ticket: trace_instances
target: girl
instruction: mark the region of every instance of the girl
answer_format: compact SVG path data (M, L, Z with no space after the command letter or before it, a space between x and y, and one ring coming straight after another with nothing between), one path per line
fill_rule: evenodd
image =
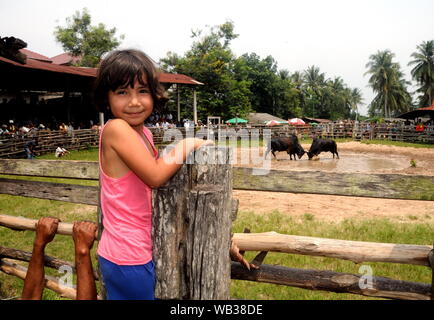
M152 139L152 134L144 125L145 120L150 116L154 109L160 109L167 100L158 81L158 76L153 63L148 56L137 50L112 51L101 63L95 85L95 101L100 112L109 111L113 119L107 122L101 131L99 158L101 191L100 196L104 227L97 251L102 275L106 290L107 299L154 299L154 265L152 259L151 223L152 217L151 188L158 187L165 183L180 167L189 153L205 144L212 144L212 141L193 138L185 139L178 143L176 147L163 158L159 158Z

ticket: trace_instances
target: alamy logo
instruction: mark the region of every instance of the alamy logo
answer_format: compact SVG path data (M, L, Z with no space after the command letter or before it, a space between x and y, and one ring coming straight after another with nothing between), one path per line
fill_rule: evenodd
M58 271L59 273L63 273L64 275L59 278L59 286L69 288L73 288L73 269L71 266L67 265L63 265L59 267Z
M364 274L360 277L359 282L359 288L363 290L366 289L374 289L373 284L373 271L371 267L367 265L361 265L358 272L361 274Z
M201 148L195 152L195 156L189 156L186 161L187 164L219 164L228 163L233 165L238 164L252 166L252 175L263 175L268 174L271 167L271 158L266 159L264 151L271 145L271 129L263 129L261 135L258 129L241 129L237 131L233 129L222 129L215 131L201 129L196 132L193 130L186 130L185 138L195 138L212 140L215 144L214 146ZM167 142L171 142L162 153L163 157L168 161L180 164L182 158L180 154L176 154L169 158L167 157L169 153L184 137L181 131L177 129L169 129L164 132L163 141ZM262 149L259 143L262 141Z

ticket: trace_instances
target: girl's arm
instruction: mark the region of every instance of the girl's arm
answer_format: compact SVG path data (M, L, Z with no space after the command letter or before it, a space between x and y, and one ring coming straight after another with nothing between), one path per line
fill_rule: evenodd
M182 165L188 154L203 145L208 145L213 143L212 141L193 138L188 138L181 141L163 158L155 159L154 157L144 145L141 138L127 122L121 119L111 120L104 131L103 136L104 146L112 149L126 166L131 170L143 181L148 185L152 187L159 187L169 180L178 170Z

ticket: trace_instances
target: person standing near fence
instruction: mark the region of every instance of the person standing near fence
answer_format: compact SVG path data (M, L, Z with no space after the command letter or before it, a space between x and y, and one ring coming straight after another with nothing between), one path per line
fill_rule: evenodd
M99 161L100 165L101 205L104 227L97 252L108 299L154 299L155 274L152 258L152 241L151 237L152 221L152 188L161 186L173 176L182 165L188 154L202 146L214 142L195 138L187 138L178 143L176 147L163 158L158 158L158 153L153 143L152 133L144 125L145 120L151 115L154 109L160 109L167 101L164 90L159 84L157 71L151 59L139 50L123 50L110 53L101 63L95 83L95 100L99 111L108 113L110 119L101 131Z
M99 243L97 253L107 298L111 300L154 300L155 278L151 232L152 228L152 188L156 188L164 184L180 169L189 153L204 145L211 145L214 141L195 138L187 138L181 141L161 159L154 145L151 131L144 126L145 121L150 117L153 111L160 112L167 100L163 87L159 84L157 71L151 59L143 52L136 50L118 50L112 52L101 62L95 83L95 102L100 112L106 112L110 119L102 129L100 137L99 152L100 183L101 189L100 196L103 230ZM235 244L232 244L230 256L248 268L257 266L248 263L239 253Z
M35 155L34 148L36 144L35 141L31 140L25 144L25 146L24 150L26 154L26 158L29 159L34 159L35 157Z

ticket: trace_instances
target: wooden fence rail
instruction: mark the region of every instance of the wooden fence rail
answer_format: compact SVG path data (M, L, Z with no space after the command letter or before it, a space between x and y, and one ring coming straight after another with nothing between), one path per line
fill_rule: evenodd
M264 233L234 233L233 238L241 251L258 251L277 252L316 256L329 257L352 261L356 263L367 262L384 262L417 265L426 266L430 266L428 256L433 246L381 243L319 238L288 235L279 234L274 232L268 232ZM0 214L0 225L6 227L16 230L30 230L35 231L37 220ZM57 233L64 235L72 235L72 228L73 224L60 222Z
M406 300L430 300L432 296L431 289L431 285L423 283L395 280L389 278L374 276L369 279L364 279L362 275L329 271L309 270L262 264L260 269L247 272L238 264L232 263L231 273L232 279L284 285L311 290L320 290L341 293L349 293L362 295L371 297Z
M257 234L234 233L233 239L241 251L277 252L328 257L360 262L384 262L433 267L433 246L421 245L378 243L285 235L270 232ZM26 160L0 160L0 174L17 177L0 178L0 194L7 194L88 204L98 206L98 187L94 186L38 181L26 181L22 176L61 178L98 181L98 163L82 161ZM361 276L327 271L302 270L283 267L262 265L260 269L251 271L240 269L238 265L232 264L229 274L232 278L294 286L314 290L326 290L336 292L345 292L396 299L428 299L433 297L432 285L415 283L375 277L375 286L369 290L356 288ZM421 189L433 190L434 181L428 179L419 189L404 180L397 180L390 177L379 182L377 175L350 175L331 188L325 187L334 177L326 175L323 181L304 172L298 172L294 179L294 172L289 176L283 172L272 171L266 176L253 176L249 168L233 168L230 174L225 166L224 177L231 177L230 188L292 192L314 192L313 186L307 186L310 179L315 179L315 184L320 186L316 192L320 193L322 188L328 192L339 189L346 195L373 196L371 191L383 192L379 196L402 199L414 198L411 194L421 192ZM200 196L211 197L218 203L220 198L224 193L222 188L211 184L207 185L204 181L221 181L221 178L212 178L216 169L212 167L199 167L193 170L185 168L178 173L183 179L176 181L198 181L199 184L188 192L190 199L180 207L172 206L170 201L159 210L185 210L189 207L194 207L190 202L201 203ZM0 214L0 225L17 230L34 230L37 220ZM25 261L29 260L29 253L23 253L16 249L0 247L0 257ZM0 270L21 277L25 274L25 270L19 268L2 259ZM169 199L171 194L182 191L177 186L168 184L162 189L160 196ZM72 235L72 224L60 222L57 233L67 235ZM372 183L382 185L362 193L354 191ZM46 265L53 265L54 261L46 258ZM400 182L404 185L407 193L401 192ZM175 222L183 220L179 217L171 219ZM292 179L296 182L292 185L286 182ZM211 210L219 209L213 204ZM162 220L162 227L168 224ZM427 200L434 200L426 195ZM187 250L185 255L192 255ZM189 227L181 226L183 230Z
M233 188L243 190L269 191L280 192L321 194L413 200L434 200L434 177L417 175L381 174L341 173L310 171L295 171L269 170L263 175L253 175L253 168L233 167ZM98 163L93 161L36 160L14 160L0 159L0 174L9 175L60 178L98 180ZM19 180L10 178L0 178L0 193L26 196L88 204L97 205L97 187L91 186L78 186L74 184L47 182Z

